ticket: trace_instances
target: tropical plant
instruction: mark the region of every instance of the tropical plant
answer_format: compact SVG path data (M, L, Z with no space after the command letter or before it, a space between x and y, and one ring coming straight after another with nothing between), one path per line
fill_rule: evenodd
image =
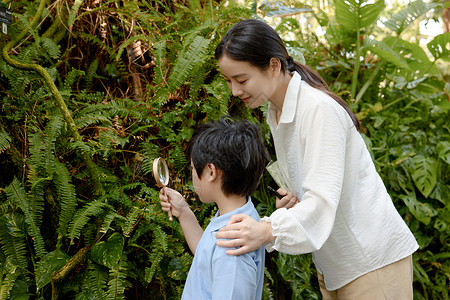
M232 98L213 58L213 50L219 39L236 20L263 15L280 16L276 30L296 35L294 40L287 40L291 53L320 72L334 91L347 100L363 122L363 131L369 148L397 207L418 239L421 248L414 257L416 299L448 298L449 263L448 209L449 119L448 90L435 63L448 59L448 34L438 36L427 45L433 60L416 44L402 39L403 29L438 4L415 3L396 14L384 25L396 35L380 39L377 23L384 8L381 2L335 0L336 15L323 13L314 6L258 3L247 8L231 2L198 1L5 1L12 6L14 22L0 38L2 57L0 61L0 156L3 162L0 166L0 298L46 299L53 298L99 299L126 298L179 299L192 259L178 223L169 221L160 208L158 190L151 177L153 159L159 156L166 158L171 170L171 187L181 190L204 227L216 208L196 203L183 150L196 125L227 113L260 124L269 149L273 152L269 131L263 121L266 108L251 111ZM290 256L275 252L267 255L264 299L319 299L319 293L310 255ZM260 215L268 215L276 208L265 188L272 179L266 175L254 197ZM295 16L304 12L317 19L327 32L322 39L301 28Z

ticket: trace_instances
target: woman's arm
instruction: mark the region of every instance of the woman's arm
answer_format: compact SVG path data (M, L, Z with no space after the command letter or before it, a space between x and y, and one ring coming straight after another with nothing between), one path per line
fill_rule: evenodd
M173 216L178 218L184 234L186 240L191 251L194 255L198 244L203 234L203 230L197 220L194 214L183 197L180 193L172 189L168 188L161 189L160 197L162 209L163 211L168 212L171 210Z

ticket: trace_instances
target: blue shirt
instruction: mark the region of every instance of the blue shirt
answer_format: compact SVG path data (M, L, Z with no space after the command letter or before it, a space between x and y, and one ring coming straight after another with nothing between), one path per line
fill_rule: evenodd
M216 245L217 239L215 235L218 230L226 225L231 216L235 214L246 214L259 221L259 216L250 198L245 205L229 213L219 216L219 212L212 218L210 223L205 230L197 246L196 252L186 281L182 296L182 300L221 299L229 299L250 300L261 299L262 293L264 274L264 267L265 251L264 246L254 251L238 256L232 256L225 253L229 248L220 247Z

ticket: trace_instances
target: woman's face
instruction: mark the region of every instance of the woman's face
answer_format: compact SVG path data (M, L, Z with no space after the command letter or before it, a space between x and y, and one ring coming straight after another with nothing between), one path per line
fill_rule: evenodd
M261 71L260 69L253 66L247 62L234 60L225 55L218 59L218 63L219 67L229 87L232 92L233 96L238 97L250 108L255 108L260 106L271 99L274 95L276 90L276 81L272 79L270 67L268 71Z

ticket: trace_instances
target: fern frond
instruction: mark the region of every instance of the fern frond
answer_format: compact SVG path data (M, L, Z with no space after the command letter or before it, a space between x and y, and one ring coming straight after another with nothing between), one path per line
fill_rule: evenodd
M169 77L168 86L170 90L174 90L186 82L187 79L191 76L195 76L193 70L199 69L200 67L208 57L207 53L208 47L211 41L210 39L207 39L201 36L196 36L193 40L189 45L187 50L182 52L178 55Z
M61 238L65 236L69 222L75 210L77 202L76 198L75 189L71 182L71 177L69 172L65 166L59 162L55 162L54 176L53 174L55 188L58 196L59 196L60 210L59 222L58 235Z
M82 115L84 116L74 119L74 121L78 129L81 129L91 125L100 123L104 124L111 125L111 122L107 116L101 115Z
M94 299L106 299L106 294L105 290L107 286L108 273L101 267L95 264L91 263L87 270L87 278L83 281L84 290L89 290Z
M14 214L8 214L2 217L0 221L0 241L1 247L8 261L8 263L17 268L19 268L18 273L22 273L28 269L26 246L26 236L19 227L25 227L23 214L16 213Z
M124 299L124 293L126 285L126 281L127 273L126 274L128 263L127 265L126 255L122 255L116 268L110 270L110 278L112 278L108 283L108 288L106 300L107 299L115 300L120 299Z
M167 235L158 224L153 223L149 226L152 231L153 238L153 242L152 243L155 248L156 251L166 252L168 249L168 239Z
M8 134L4 132L0 132L0 154L4 151L8 149L10 146L11 138Z
M84 85L85 89L89 87L92 83L93 78L98 68L99 62L98 58L95 58L91 63L89 66L85 76L84 77Z
M73 69L69 71L66 77L62 88L60 89L63 91L68 91L68 97L70 94L72 89L71 86L75 83L78 78L84 76L85 72L80 70L74 69Z
M110 228L111 230L111 223L116 219L120 221L121 223L125 223L126 222L126 218L114 212L112 212L108 214L103 218L103 223L101 228L100 231L102 233L106 233ZM112 230L114 230L113 228Z
M131 212L127 215L125 224L122 227L123 234L125 237L129 237L131 232L134 228L137 223L139 218L142 214L143 213L142 209L141 209L137 207L132 207L132 208Z
M9 199L15 203L23 212L25 216L25 221L30 227L30 234L34 239L34 245L37 256L41 257L46 254L44 243L39 227L34 220L32 211L26 198L25 190L21 185L17 178L14 178L12 183L6 188L7 195Z
M108 204L104 203L99 200L95 200L86 204L83 208L77 210L74 215L69 225L67 236L70 238L70 244L73 244L73 240L80 237L81 231L88 222L91 216L97 216L105 212L105 208L113 209Z
M158 86L164 83L166 74L165 64L166 52L167 52L166 47L166 42L165 40L161 40L153 45L155 60L154 77L153 79L154 85Z
M162 261L163 255L161 252L155 252L157 253L153 253L149 258L149 260L152 264L150 268L145 267L145 278L144 278L147 283L150 283L153 279L154 275L159 267L160 262Z
M50 38L42 37L40 43L41 49L45 50L45 52L49 57L53 59L57 59L58 58L60 54L60 50L59 47L54 40Z

